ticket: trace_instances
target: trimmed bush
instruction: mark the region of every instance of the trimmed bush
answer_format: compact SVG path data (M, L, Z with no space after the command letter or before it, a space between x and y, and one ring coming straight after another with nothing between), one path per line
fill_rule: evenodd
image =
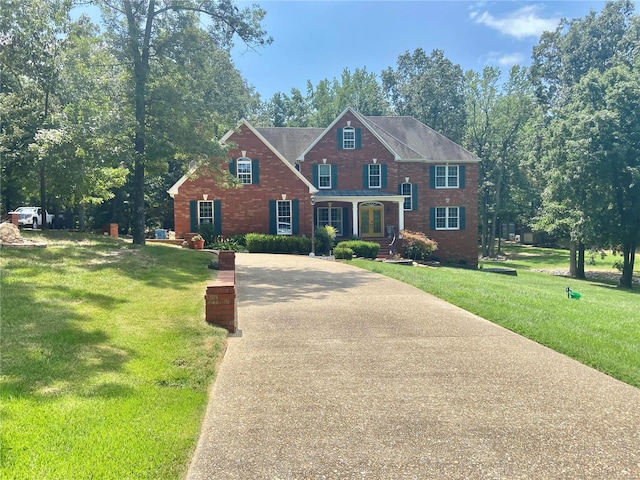
M353 251L351 248L345 247L336 246L335 250L334 248L334 253L335 259L352 260L353 258Z
M415 232L404 230L401 233L402 243L404 247L406 257L415 260L422 260L427 258L432 252L436 251L438 247L437 242L428 238L423 232Z
M260 234L256 233L250 233L245 236L247 250L251 253L280 253L303 254L308 254L311 250L311 239L304 237Z
M335 243L336 231L335 227L328 225L324 225L326 226L318 227L315 231L315 253L322 255L329 255Z
M349 241L342 241L337 244L336 249L340 247L345 248L351 249L353 253L353 256L367 258L375 258L377 257L380 246L378 243L359 240L351 240Z

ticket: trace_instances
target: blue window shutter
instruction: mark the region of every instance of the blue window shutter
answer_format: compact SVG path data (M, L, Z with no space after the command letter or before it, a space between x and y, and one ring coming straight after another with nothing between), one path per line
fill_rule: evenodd
M430 180L429 181L431 190L436 188L435 171L435 165L434 167L433 165L429 167L429 176Z
M315 207L312 207L313 211L313 221L314 225L317 225L317 207L313 206Z
M461 189L465 188L465 165L461 165L457 168L459 168L459 188L461 188Z
M292 234L296 235L299 234L299 200L295 199L293 200L292 201Z
M221 200L214 200L213 204L214 210L214 223L215 235L222 235L222 223L221 204Z
M237 176L237 172L236 161L235 159L232 159L229 164L229 171L232 176Z
M190 232L198 232L198 208L197 201L192 199L189 203L190 209Z
M361 128L356 128L355 131L355 143L356 149L360 149L362 148L361 133Z
M319 184L319 165L313 165L312 168L312 182L315 187L318 188Z
M349 207L343 207L342 212L342 237L346 237L348 236L349 228Z
M337 171L337 165L331 165L331 189L337 189L337 183L338 185L337 178L338 180Z
M276 207L276 201L274 200L269 200L269 233L272 234L277 234L277 228Z
M257 159L252 159L252 184L259 184L259 160Z
M368 190L369 186L368 169L368 165L364 164L366 165L363 165L363 188Z
M398 195L402 195L402 185L404 184L398 184Z
M461 230L465 230L466 225L466 221L465 216L466 211L465 207L459 207L459 229Z
M412 210L417 212L418 208L418 184L412 184Z
M337 131L337 146L338 150L342 150L343 148L343 129L339 128Z
M432 208L429 209L430 223L430 229L432 230L436 230L436 209L432 207Z
M387 188L387 166L386 164L382 164L381 167L381 188Z

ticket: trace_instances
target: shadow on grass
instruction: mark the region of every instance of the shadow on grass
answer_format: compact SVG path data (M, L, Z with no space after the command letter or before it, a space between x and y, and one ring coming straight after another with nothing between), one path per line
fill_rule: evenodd
M44 290L51 290L50 295L57 295L56 301L44 301L34 300L36 288L42 294L43 287L20 283L3 286L2 317L2 387L3 395L34 398L40 401L54 398L68 390L89 392L93 377L107 373L120 371L124 363L134 358L134 352L110 347L110 337L105 330L86 331L73 323L87 319L75 311L71 305L77 290L68 288L44 287ZM82 300L100 309L108 310L121 302L107 295L82 292Z
M124 364L137 357L135 351L116 347L107 328L83 329L82 322L93 320L93 315L104 315L126 302L118 293L101 290L110 286L108 281L95 285L88 281L74 283L74 276L83 279L97 278L91 272L127 279L160 289L185 289L194 282L203 282L212 275L207 268L208 255L161 246L141 248L119 240L84 234L51 232L53 239L45 249L8 249L2 251L2 302L1 306L2 338L2 396L27 397L45 401L70 391L81 395L107 397L128 395L132 390L125 385L107 380L108 374L122 371ZM59 284L55 283L57 277L61 279Z

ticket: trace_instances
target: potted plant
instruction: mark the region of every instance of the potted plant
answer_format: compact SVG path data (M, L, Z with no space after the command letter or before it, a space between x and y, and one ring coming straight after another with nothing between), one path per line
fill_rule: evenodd
M192 237L191 240L194 249L198 250L202 250L204 247L205 239L199 234Z

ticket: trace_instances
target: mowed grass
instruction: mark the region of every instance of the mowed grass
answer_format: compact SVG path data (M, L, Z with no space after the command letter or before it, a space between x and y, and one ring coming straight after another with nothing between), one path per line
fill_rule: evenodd
M46 249L2 249L1 254L2 283L0 393L1 432L0 441L0 479L174 479L183 477L195 446L207 401L207 389L213 379L226 342L226 331L207 325L204 319L204 294L206 283L215 274L207 268L209 254L154 244L140 249L122 240L89 235L50 232L46 237L33 235L50 243Z
M436 268L404 266L363 260L353 260L353 265L391 277L414 286L575 359L636 387L640 387L640 288L631 291L618 288L611 284L582 281L519 269L517 277L472 270L441 267ZM578 300L567 299L566 286L581 293L582 297Z

